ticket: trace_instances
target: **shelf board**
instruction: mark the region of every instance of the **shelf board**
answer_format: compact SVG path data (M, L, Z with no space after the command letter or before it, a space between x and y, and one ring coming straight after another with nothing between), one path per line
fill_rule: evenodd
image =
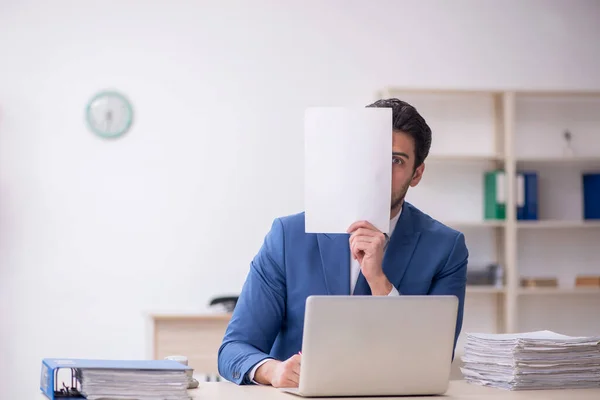
M471 88L467 89L463 88L455 88L449 87L443 88L433 87L429 88L423 87L395 86L387 86L382 89L381 94L385 96L393 96L400 93L424 94L431 95L501 95L504 91L499 88Z
M502 294L506 291L504 290L506 289L493 286L481 285L482 286L476 285L468 285L466 289L466 293L469 294Z
M575 90L568 88L563 89L559 88L543 89L539 88L507 87L502 88L498 87L471 88L443 87L428 87L392 86L385 86L381 92L385 95L393 95L396 93L412 93L438 95L442 94L469 95L501 95L507 93L513 93L517 96L547 97L600 97L600 91L596 90L591 90L585 89Z
M444 221L443 223L449 227L465 229L463 228L487 228L500 227L504 227L506 223L502 220L486 220L482 221Z
M517 163L526 164L538 164L542 165L546 164L571 165L588 165L595 164L600 165L600 156L593 156L571 157L562 157L559 156L555 157L517 157L516 160Z
M520 295L563 295L586 294L600 294L600 288L590 287L569 287L565 288L557 287L542 287L538 288L519 288L518 293Z
M494 162L503 161L504 157L501 155L484 155L456 154L431 154L427 157L426 162L444 163L448 163L450 162L454 163L487 162Z
M574 220L570 221L566 220L534 220L530 221L520 220L516 222L519 229L553 229L576 228L600 228L600 220Z

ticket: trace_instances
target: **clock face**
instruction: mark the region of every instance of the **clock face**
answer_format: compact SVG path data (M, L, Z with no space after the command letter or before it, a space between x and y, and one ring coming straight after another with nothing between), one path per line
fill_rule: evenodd
M86 117L88 125L93 132L102 137L109 138L115 138L120 136L128 131L132 123L133 113L131 105L127 99L118 92L106 91L98 94L92 98L88 105L86 112Z

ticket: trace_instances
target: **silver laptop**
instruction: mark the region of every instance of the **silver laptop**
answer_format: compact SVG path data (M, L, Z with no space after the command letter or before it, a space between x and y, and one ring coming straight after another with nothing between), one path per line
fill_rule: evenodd
M306 305L299 384L299 388L282 388L283 391L306 397L436 395L446 393L449 383L458 305L458 299L454 296L309 296Z

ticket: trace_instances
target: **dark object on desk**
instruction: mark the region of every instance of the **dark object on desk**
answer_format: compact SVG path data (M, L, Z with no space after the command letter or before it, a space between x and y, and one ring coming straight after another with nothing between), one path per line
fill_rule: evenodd
M225 311L229 313L233 312L239 298L239 296L221 296L215 298L211 300L209 304L211 307L214 306L222 306L227 310Z
M188 389L194 389L198 388L199 384L198 380L192 377L189 381L189 384Z
M588 220L595 219L600 219L600 172L598 173L591 173L583 174L583 190L584 212L584 219Z
M467 270L467 285L482 286L490 286L494 285L501 286L503 285L503 281L502 270L500 266L496 264L491 264L483 268L478 268L476 269L472 268Z

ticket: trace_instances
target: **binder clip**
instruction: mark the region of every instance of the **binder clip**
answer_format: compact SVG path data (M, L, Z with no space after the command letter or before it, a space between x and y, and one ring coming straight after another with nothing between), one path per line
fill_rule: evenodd
M75 368L72 368L67 365L63 368L55 365L51 365L44 361L42 364L42 368L40 382L40 387L45 396L50 400L67 399L72 400L85 398L81 393L81 386L80 381L77 376L77 372ZM62 388L59 387L59 382L58 375L60 369L68 369L70 373L71 386L68 386L62 383Z

